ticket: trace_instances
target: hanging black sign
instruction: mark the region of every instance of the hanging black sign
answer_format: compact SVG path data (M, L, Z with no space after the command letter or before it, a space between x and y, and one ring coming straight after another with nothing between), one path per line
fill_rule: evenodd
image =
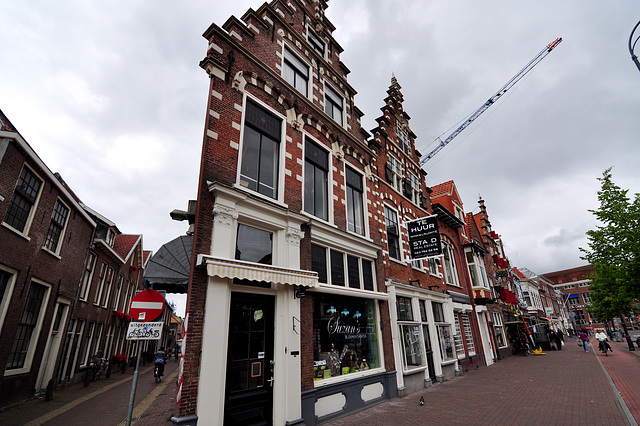
M440 237L436 215L430 216L407 222L408 239L409 243L411 259L414 260L440 256L442 255L442 248L440 242Z

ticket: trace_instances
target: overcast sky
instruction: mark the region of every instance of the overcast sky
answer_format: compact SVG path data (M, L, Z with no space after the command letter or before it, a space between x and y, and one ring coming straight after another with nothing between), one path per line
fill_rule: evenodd
M640 18L640 2L583 0L526 2L451 0L331 0L326 14L336 27L335 37L344 50L341 59L351 71L348 82L357 89L356 104L365 114L363 125L368 131L374 127L393 72L401 85L412 131L418 136L417 148L426 155L437 136L443 139L556 37L565 40L511 91L425 165L428 186L454 179L468 211L478 212L478 194L485 199L493 229L503 237L511 264L542 273L581 266L579 247L586 247L585 232L597 225L588 210L597 208L598 179L606 168L613 167L613 181L631 193L640 192L640 118L640 73L630 58L627 45L631 31ZM197 64L206 54L207 42L201 35L212 22L222 25L232 14L239 18L251 7L257 10L261 1L121 1L100 2L31 0L27 2L0 0L0 44L3 50L0 71L0 107L53 172L59 172L84 203L116 223L123 233L144 234L144 248L156 252L161 245L186 232L187 224L170 220L169 211L186 208L188 200L195 198L209 78Z

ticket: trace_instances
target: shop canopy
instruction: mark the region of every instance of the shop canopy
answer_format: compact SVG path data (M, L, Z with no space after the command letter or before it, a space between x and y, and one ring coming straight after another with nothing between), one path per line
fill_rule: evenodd
M223 278L233 278L256 281L268 282L309 287L318 287L318 276L316 272L312 271L293 269L270 265L203 255L198 255L198 265L206 265L208 275Z
M164 290L168 293L187 293L190 269L192 247L193 241L193 237L189 235L183 235L163 245L151 258L145 268L144 277L153 289L158 290Z

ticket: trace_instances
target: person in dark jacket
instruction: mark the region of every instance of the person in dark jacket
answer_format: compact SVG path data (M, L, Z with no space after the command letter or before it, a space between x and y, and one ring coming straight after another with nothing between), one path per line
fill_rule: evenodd
M581 342L582 340L582 342L585 352L588 352L588 346L589 338L584 330L583 330L579 332L578 338Z

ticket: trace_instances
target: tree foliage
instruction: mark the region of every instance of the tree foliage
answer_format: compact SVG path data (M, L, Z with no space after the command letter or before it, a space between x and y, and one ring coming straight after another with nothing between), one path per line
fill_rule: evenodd
M603 176L598 178L602 188L598 191L599 209L589 211L594 214L599 223L596 228L587 232L588 249L579 248L584 254L583 259L594 265L594 273L590 287L592 304L589 310L598 320L610 320L620 314L629 315L634 311L633 305L638 303L640 296L640 194L635 194L632 202L628 195L628 190L623 190L612 181L611 167L603 172Z

